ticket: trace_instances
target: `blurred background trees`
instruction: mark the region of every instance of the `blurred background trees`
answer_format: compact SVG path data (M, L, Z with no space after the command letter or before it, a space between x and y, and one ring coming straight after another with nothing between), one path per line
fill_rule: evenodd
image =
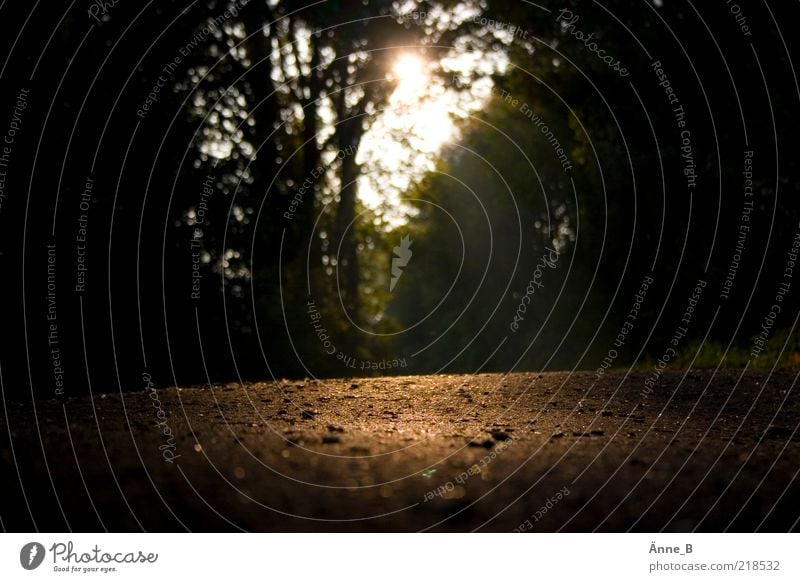
M23 273L5 281L2 369L7 382L50 386L44 244L58 244L58 323L68 382L76 393L89 386L138 388L145 370L161 385L255 378L554 368L596 368L606 354L645 275L657 281L615 366L658 356L672 334L697 279L711 282L689 336L745 351L778 282L798 221L796 168L798 98L784 40L770 31L797 11L786 5L748 12L755 51L724 9L675 2L513 3L486 0L452 1L327 0L323 2L177 0L144 6L120 2L96 20L66 3L37 15L37 27L24 26L28 7L4 8L5 37L4 97L9 107L18 87L31 86L32 102L9 181L15 191L0 215L3 273ZM755 215L730 299L720 302L719 290L728 272L742 211L743 159L753 149ZM687 113L698 186L688 190L674 112L650 65L659 59ZM85 292L74 290L78 202L88 176L96 182L89 217L88 280ZM565 7L581 17L575 24L631 71L622 78L556 19ZM547 267L516 331L510 327L543 255L558 250L557 266ZM393 249L409 236L412 257L390 292ZM163 85L147 112L141 108L159 82ZM29 52L11 51L18 33ZM785 313L797 312L793 296Z

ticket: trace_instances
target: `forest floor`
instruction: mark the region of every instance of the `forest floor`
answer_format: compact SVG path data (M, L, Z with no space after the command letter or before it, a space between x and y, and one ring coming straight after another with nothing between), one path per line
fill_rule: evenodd
M0 463L4 483L0 517L6 530L88 530L419 531L785 531L798 528L800 513L800 402L794 388L795 373L728 372L666 372L649 395L644 389L648 374L558 373L461 376L457 375L276 382L96 395L69 399L64 403L7 403L0 434L12 437L13 448L4 443Z

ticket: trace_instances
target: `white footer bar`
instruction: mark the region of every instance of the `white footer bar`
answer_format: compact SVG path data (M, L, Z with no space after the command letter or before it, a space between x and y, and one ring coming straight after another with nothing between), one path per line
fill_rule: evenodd
M577 580L579 575L589 581L696 580L800 580L800 536L789 534L571 534L229 534L0 534L0 580L171 580L181 576L188 582L208 580L231 582L257 580L309 580L329 582L454 580L458 581Z

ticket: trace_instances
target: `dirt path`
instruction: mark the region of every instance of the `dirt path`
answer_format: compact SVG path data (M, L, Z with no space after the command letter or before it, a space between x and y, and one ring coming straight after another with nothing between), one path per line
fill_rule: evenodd
M717 373L667 373L649 396L642 393L647 375L607 375L597 382L592 373L409 377L285 382L152 391L72 399L63 404L7 404L0 431L4 441L0 467L4 480L0 517L7 530L28 530L35 526L42 530L100 530L413 531L558 531L687 531L784 531L797 528L800 515L800 410L792 373L764 374L734 371Z

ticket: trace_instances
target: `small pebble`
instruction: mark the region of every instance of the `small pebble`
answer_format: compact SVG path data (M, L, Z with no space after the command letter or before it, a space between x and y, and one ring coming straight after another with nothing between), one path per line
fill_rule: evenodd
M478 440L473 440L468 443L468 447L480 447L489 449L493 447L495 443L491 440L487 439L482 441Z
M493 438L498 441L505 441L510 439L511 438L509 434L507 432L503 431L495 430L497 431L492 431L491 434L492 438Z

